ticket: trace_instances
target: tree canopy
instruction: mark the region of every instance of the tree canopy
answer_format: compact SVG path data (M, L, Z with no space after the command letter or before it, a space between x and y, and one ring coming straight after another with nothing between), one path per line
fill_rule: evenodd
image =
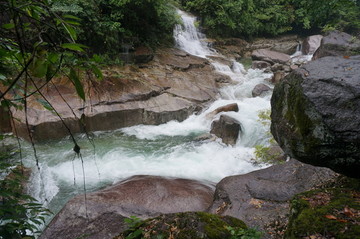
M272 35L276 35L291 31L301 32L306 31L330 30L335 29L358 33L360 28L360 1L350 0L257 0L214 0L210 1L204 0L180 0L182 6L200 16L202 24L208 34L215 36L247 37Z

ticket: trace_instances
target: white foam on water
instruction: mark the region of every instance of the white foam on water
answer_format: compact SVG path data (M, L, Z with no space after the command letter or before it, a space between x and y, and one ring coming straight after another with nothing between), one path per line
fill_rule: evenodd
M269 101L271 92L263 97L252 97L251 92L255 85L260 83L269 84L266 80L272 74L266 74L259 70L252 70L246 71L241 64L233 60L231 66L209 59L211 63L218 72L230 77L234 83L222 88L218 99L209 108L197 115L193 115L182 122L173 121L157 126L150 126L140 125L109 132L94 132L95 152L85 136L78 136L79 144L82 149L83 161L74 155L72 141L67 139L50 142L37 146L41 168L40 172L35 172L32 177L30 192L36 197L43 201L53 200L56 204L54 213L72 196L78 193L82 193L81 188L85 179L87 191L95 190L118 181L127 177L140 174L166 176L195 179L217 182L227 176L246 173L262 167L253 165L250 161L254 156L254 147L258 144L267 144L269 128L260 122L258 116L261 111L270 109ZM217 54L207 46L204 36L199 33L194 25L195 17L179 11L184 23L182 26L177 26L173 33L178 47L190 54L204 57ZM195 141L196 137L209 132L213 121L218 119L223 114L229 115L239 121L242 127L240 138L235 146L224 145L220 140ZM236 102L239 107L239 112L223 112L212 117L208 114L219 107ZM34 158L29 156L25 163L34 167ZM28 147L28 155L32 155L30 145Z
M206 40L204 35L199 32L195 26L196 18L178 9L177 12L182 17L183 24L176 25L174 32L174 36L177 46L190 54L204 58L209 55L211 55L214 53L207 46Z

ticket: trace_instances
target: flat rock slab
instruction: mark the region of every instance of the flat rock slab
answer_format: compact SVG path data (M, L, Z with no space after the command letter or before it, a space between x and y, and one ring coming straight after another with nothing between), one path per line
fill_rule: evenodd
M213 186L205 184L201 182L193 180L174 178L167 178L156 176L134 176L132 177L99 191L87 194L85 205L84 195L79 195L69 201L59 213L53 219L44 231L40 238L45 239L55 238L60 239L72 239L87 235L86 239L95 239L112 238L121 232L126 226L123 221L124 217L135 216L142 218L147 218L157 216L161 214L191 211L204 211L212 204L214 190Z
M260 49L253 51L251 56L253 60L257 60L264 61L268 62L272 64L278 63L285 64L290 61L290 56L286 54L266 49Z
M86 97L85 103L77 96L75 86L66 77L54 79L55 85L49 84L41 90L43 94L61 116L72 133L79 133L87 131L111 130L140 124L155 125L165 123L171 120L183 121L190 115L201 110L203 105L214 100L218 92L219 87L217 80L224 77L213 69L207 59L189 55L179 50L173 49L159 49L150 62L139 65L114 66L103 70L104 79L100 81L93 79L87 79L86 74L82 75L82 80ZM66 137L69 133L58 116L44 107L35 96L28 97L28 110L27 115L32 138L37 141ZM26 127L24 111L13 110L18 136L29 139L28 131Z
M250 227L255 227L270 233L269 227L277 221L286 224L289 211L289 200L295 195L321 185L335 178L336 174L329 169L316 167L301 163L295 160L291 160L285 163L274 166L242 175L227 177L220 181L216 187L215 197L214 202L209 211L216 214L233 216L242 220ZM271 234L265 234L265 238L271 238Z
M351 177L360 177L360 79L360 56L348 57L326 57L313 61L294 71L281 82L275 86L271 101L272 109L272 120L271 131L275 139L287 154L305 163L332 168L333 170Z

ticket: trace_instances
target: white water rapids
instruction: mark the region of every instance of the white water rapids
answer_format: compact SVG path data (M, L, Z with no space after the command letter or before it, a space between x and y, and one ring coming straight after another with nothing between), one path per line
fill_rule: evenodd
M236 83L221 89L221 96L205 111L198 115L193 115L181 123L174 121L158 126L148 126L140 125L109 132L93 132L94 149L84 134L77 137L82 150L84 168L80 159L74 158L73 145L68 138L58 141L47 142L36 146L39 157L41 170L36 169L32 150L29 145L25 145L26 156L25 165L33 168L29 192L56 213L61 209L68 199L79 193L84 193L84 178L87 191L92 191L114 183L130 176L139 174L169 176L202 180L215 183L227 176L246 173L259 168L249 161L254 157L254 146L268 143L268 127L259 122L258 115L260 111L270 109L270 96L252 98L251 92L255 85L261 83L268 84L264 79L272 76L259 70L251 70L245 71L242 65L234 60L231 67L210 59L216 70L231 77ZM228 112L224 113L238 120L242 125L243 131L235 147L223 145L220 140L212 141L196 141L195 138L210 131L211 123L214 119L207 119L206 114L219 107L231 103L237 103L239 107L239 112ZM175 28L174 35L178 47L191 54L203 57L210 55L219 55L215 51L208 47L204 38L197 30L194 24L195 18L180 11L184 24ZM215 119L219 118L218 114Z

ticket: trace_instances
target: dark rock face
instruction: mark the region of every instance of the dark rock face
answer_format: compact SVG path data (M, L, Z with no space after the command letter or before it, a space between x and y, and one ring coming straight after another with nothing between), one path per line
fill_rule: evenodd
M252 91L252 95L253 97L257 97L262 95L267 92L270 91L271 88L270 87L266 85L261 83L261 84L256 85Z
M329 169L316 167L310 165L304 164L292 159L286 163L273 166L243 175L227 177L220 181L216 187L214 202L209 211L213 213L232 216L241 219L250 227L256 227L267 232L263 238L271 238L271 229L271 225L277 221L286 225L287 219L287 215L289 212L289 201L294 195L311 189L316 186L322 185L335 177L335 173Z
M253 60L257 60L264 61L268 62L272 64L278 63L285 64L290 61L290 56L286 54L266 49L260 49L253 51L251 56Z
M133 229L135 230L139 229L142 234L135 238L147 238L151 239L164 238L191 238L195 239L197 238L210 239L231 238L231 232L225 227L230 227L240 229L247 229L246 225L241 220L228 216L224 216L224 217L212 214L201 212L186 212L184 213L170 214L162 215L158 217L149 219L144 222L139 226ZM113 239L122 239L127 237L133 231L128 230Z
M0 133L8 133L12 131L11 122L11 118L8 109L3 107L0 104Z
M72 239L87 235L87 239L95 239L112 238L125 229L125 225L123 219L130 216L137 216L143 218L147 218L157 216L164 213L170 213L190 211L205 211L211 204L213 197L213 187L194 180L166 178L155 176L135 176L114 185L96 192L87 194L87 201L85 209L84 195L79 195L69 201L59 213L54 218L47 227L40 238L43 239L51 238L64 239Z
M241 127L240 123L236 120L230 117L225 115L221 115L219 120L213 122L212 124L210 133L215 135L220 138L221 138L223 143L231 145L235 145L240 133Z
M360 177L360 80L360 55L347 59L340 57L326 57L313 61L294 71L275 87L271 101L272 109L272 120L271 131L275 139L287 154L303 162L319 166L324 166L351 177Z
M337 31L333 31L328 34L328 35L323 37L320 46L314 54L312 59L314 60L327 56L345 56L360 55L360 40L346 33Z

